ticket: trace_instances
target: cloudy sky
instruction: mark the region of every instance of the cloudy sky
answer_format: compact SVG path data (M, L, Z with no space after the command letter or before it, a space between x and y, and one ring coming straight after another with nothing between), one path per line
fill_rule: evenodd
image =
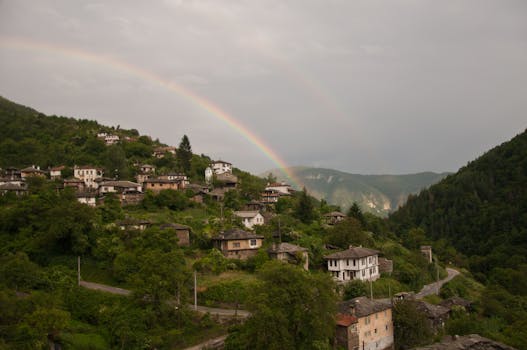
M222 118L227 116L256 136L288 164L333 168L356 173L406 173L422 171L454 171L485 151L523 131L527 125L527 1L486 1L356 0L240 1L229 0L191 1L180 0L142 1L0 0L0 95L46 113L98 120L104 124L136 129L168 144L177 145L183 134L187 134L195 152L231 161L238 167L257 173L277 166L264 151Z

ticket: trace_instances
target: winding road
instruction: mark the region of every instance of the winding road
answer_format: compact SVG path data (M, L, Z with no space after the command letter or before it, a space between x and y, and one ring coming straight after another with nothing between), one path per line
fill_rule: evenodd
M460 274L460 272L452 268L446 268L447 272L447 277L443 279L433 283L425 285L420 292L416 293L415 297L417 298L415 299L421 299L428 295L437 294L442 286L446 283L453 279L456 276Z

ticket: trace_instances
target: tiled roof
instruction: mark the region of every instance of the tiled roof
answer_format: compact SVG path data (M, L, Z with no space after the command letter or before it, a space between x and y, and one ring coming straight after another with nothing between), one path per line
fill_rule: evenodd
M256 235L256 234L239 229L231 229L221 233L217 236L212 239L219 240L227 240L248 239L263 239L264 237L260 235Z
M359 318L393 308L389 299L376 299L372 300L368 298L364 297L359 297L346 301L344 301L338 304L338 311L343 314L353 315Z
M142 186L140 184L129 181L107 181L109 182L105 182L101 183L101 186L124 187L138 187Z
M359 247L352 247L348 249L343 251L331 254L324 257L326 259L347 259L351 258L353 259L366 257L374 255L379 254L379 251L367 248Z
M275 244L270 248L267 250L271 253L289 253L302 252L307 251L307 248L304 248L293 244L282 242L284 243Z
M235 211L234 214L239 217L244 218L253 218L260 214L258 211Z
M336 324L339 326L349 327L350 325L358 322L357 318L354 316L347 314L342 314L338 313L336 316Z

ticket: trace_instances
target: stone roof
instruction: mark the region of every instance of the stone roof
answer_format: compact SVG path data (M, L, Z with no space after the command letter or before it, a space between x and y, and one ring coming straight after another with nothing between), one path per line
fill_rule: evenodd
M168 183L179 184L180 182L180 180L175 180L161 179L158 178L154 179L147 179L143 182L148 183Z
M140 184L129 181L109 181L101 183L101 186L105 186L120 187L124 188L133 187L138 187L142 186Z
M53 167L49 170L54 171L60 171L65 169L66 167L64 165L60 165L62 166Z
M434 344L422 347L416 348L413 350L516 350L511 347L501 343L488 339L476 334L470 334L472 335L450 337L445 339L439 343Z
M273 253L290 253L303 252L308 250L307 248L301 247L293 244L282 242L284 243L274 244L270 249L269 247L268 252Z
M349 249L339 252L328 255L323 258L328 259L354 259L366 257L379 254L379 251L367 248L359 247L350 247Z
M325 214L324 213L324 217L345 217L346 215L340 212L336 211L332 212L329 213Z
M31 166L32 167L23 168L25 169L20 170L21 172L30 173L40 173L42 174L46 172L42 170Z
M439 304L442 306L447 308L451 308L454 306L458 306L466 308L471 306L472 302L466 299L464 299L460 297L455 296L444 300Z
M217 236L212 239L217 240L228 240L249 239L263 239L264 237L260 235L256 235L256 234L239 229L231 229L224 232L222 232Z
M224 173L216 175L216 180L220 182L238 183L238 180L237 176L234 175L229 173Z
M424 301L416 301L416 309L427 316L427 318L429 318L433 319L438 318L450 312L450 309L447 308L439 305L434 305Z
M116 223L120 226L137 225L147 225L151 224L151 222L147 220L141 219L129 218L125 218L125 219L118 222Z
M188 226L183 225L175 223L165 223L167 224L162 224L159 226L161 230L162 229L167 229L184 230L190 230L190 227Z
M225 164L232 165L232 163L226 161L220 160L215 160L217 161L212 161L212 164L215 164L220 163Z
M0 190L13 191L27 191L27 188L24 186L19 185L11 183L6 183L1 185L0 186Z
M257 216L258 214L262 215L258 212L260 211L235 211L234 214L239 217L244 218L253 218Z
M359 297L346 301L340 302L338 305L338 311L342 314L352 315L359 318L363 317L392 308L391 301L388 299L376 299L372 300L368 298L364 297Z
M339 312L336 316L336 324L339 326L348 327L352 324L357 323L358 321L356 317L348 314L341 314Z
M100 167L99 167L88 165L85 165L81 166L74 166L74 169L89 169L104 170Z

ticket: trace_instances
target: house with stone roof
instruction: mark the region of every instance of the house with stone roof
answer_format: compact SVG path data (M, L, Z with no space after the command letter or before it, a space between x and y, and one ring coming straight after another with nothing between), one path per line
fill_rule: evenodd
M41 170L39 166L33 166L35 165L28 167L21 170L20 169L21 178L23 179L27 179L25 178L33 176L40 177L46 177L46 172L42 170Z
M190 244L190 232L191 228L188 226L183 225L175 223L170 223L166 224L162 224L158 227L162 230L173 230L175 233L178 239L178 245L181 246L189 246Z
M377 299L372 300L365 297L360 297L339 303L336 319L336 341L337 345L349 350L385 350L394 348L394 333L392 317L392 305L389 299Z
M103 175L103 169L96 167L87 165L85 166L74 166L74 177L83 181L84 181L86 187L96 189L98 188L98 184L97 180L102 179Z
M346 218L346 215L342 213L337 211L335 211L328 213L324 214L324 219L327 225L334 225L340 222Z
M308 249L303 247L298 246L293 244L283 242L281 243L275 243L268 249L268 253L271 258L295 264L302 263L303 268L308 271L309 267L309 260Z
M374 281L380 277L378 257L379 251L367 248L350 246L349 249L331 254L324 257L327 262L328 270L337 282L347 282L358 279L363 281L368 280Z
M232 164L226 161L220 160L216 160L211 163L211 168L214 174L218 175L226 173L232 174Z
M242 224L248 229L252 229L254 225L262 225L266 222L264 218L259 211L236 211L235 210L234 215L242 220Z
M222 232L218 235L212 238L213 243L215 248L219 249L223 253L225 257L230 258L244 260L257 254L258 249L262 247L264 236L259 235L236 228L237 229L232 229Z
M107 181L100 183L98 190L100 194L113 193L138 192L142 192L142 187L139 183L135 183L130 181Z
M177 190L181 187L181 182L178 180L171 180L155 178L156 179L148 179L144 181L143 186L144 191L150 190L156 193L160 192L160 191L168 189Z

